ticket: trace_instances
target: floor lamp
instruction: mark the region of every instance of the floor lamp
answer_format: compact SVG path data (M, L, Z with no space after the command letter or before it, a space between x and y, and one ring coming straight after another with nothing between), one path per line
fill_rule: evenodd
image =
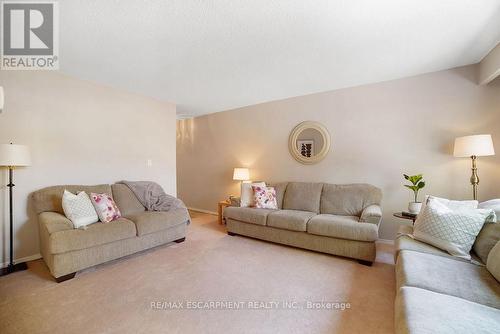
M476 163L477 157L482 156L490 156L495 155L495 153L491 135L488 134L484 135L476 135L460 137L455 139L454 152L454 157L470 157L472 161L472 174L470 178L471 183L473 188L473 199L476 200L478 199L477 193L477 189L479 182L479 178L477 172L477 167Z
M29 166L31 162L30 159L30 155L28 147L24 145L16 145L12 144L0 144L0 167L7 167L9 172L9 182L7 186L9 189L9 220L10 224L9 228L10 244L10 250L9 255L10 257L8 266L1 270L0 276L6 275L10 273L27 269L27 266L25 262L14 264L13 243L13 187L15 186L13 183L13 172L15 167L20 167Z

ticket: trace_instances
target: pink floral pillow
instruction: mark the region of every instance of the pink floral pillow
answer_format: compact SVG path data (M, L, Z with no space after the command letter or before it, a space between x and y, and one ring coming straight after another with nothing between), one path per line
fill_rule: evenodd
M274 187L253 186L253 184L252 188L254 192L255 207L265 209L278 209L277 205L276 192Z
M91 199L95 209L101 222L106 223L110 222L117 219L121 217L121 213L116 204L110 195L106 194L101 194L91 193Z

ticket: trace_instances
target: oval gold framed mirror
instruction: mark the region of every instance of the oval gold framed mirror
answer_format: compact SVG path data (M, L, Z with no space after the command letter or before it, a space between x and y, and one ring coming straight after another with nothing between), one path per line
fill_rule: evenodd
M299 162L305 164L312 164L317 163L325 158L329 151L331 143L330 135L325 126L317 122L311 121L306 121L297 125L290 134L289 139L289 150L292 156Z

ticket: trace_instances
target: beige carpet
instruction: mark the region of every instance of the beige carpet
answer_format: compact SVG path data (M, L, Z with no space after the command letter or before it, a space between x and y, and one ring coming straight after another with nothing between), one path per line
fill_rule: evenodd
M29 270L0 278L0 333L265 333L393 333L393 305L395 289L394 267L392 263L392 247L379 244L377 263L370 267L362 266L355 261L236 236L228 236L222 227L218 226L214 216L194 213L186 242L161 247L102 265L79 273L75 279L59 284L52 280L42 260L29 262ZM331 307L338 307L335 302L349 303L350 309L307 309L308 302L332 302ZM240 309L226 309L232 304L216 305L219 309L195 310L194 306L205 307L205 304L187 302L210 302L231 301L234 308L241 304ZM164 309L152 309L152 302L161 302L156 306Z

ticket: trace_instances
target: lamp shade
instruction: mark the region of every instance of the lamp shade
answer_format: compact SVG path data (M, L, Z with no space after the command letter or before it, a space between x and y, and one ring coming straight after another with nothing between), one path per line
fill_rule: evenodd
M487 156L495 155L495 153L491 135L487 134L483 135L475 135L469 136L459 137L455 139L454 152L454 157Z
M493 147L493 142L491 139L491 135L475 135L471 136L459 137L455 139L455 147L453 151L453 155L460 158L469 157L474 155L478 157L491 155L495 155L495 150Z
M25 145L7 144L0 144L0 166L7 166L11 167L18 166L29 166L31 163L29 148Z
M233 180L244 181L246 181L250 179L249 174L249 169L247 168L234 168L233 176Z

